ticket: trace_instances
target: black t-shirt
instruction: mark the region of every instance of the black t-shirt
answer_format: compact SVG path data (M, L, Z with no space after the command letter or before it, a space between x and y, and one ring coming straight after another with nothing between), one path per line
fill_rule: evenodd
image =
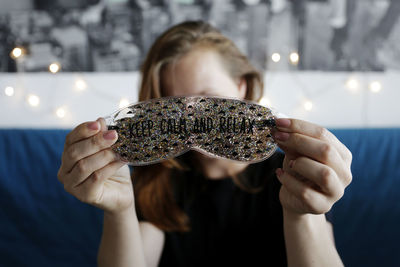
M174 232L166 232L166 239L159 266L163 267L168 266L180 267L203 266L287 266L283 229L283 223L282 208L279 200L280 182L276 179L275 169L282 166L284 155L278 151L267 160L250 165L238 175L247 175L252 185L258 186L264 185L264 189L257 193L248 193L235 185L233 179L229 178L214 180L205 178L200 172L193 170L171 177L174 182L174 191L177 204L189 215L191 226L191 231L186 233Z

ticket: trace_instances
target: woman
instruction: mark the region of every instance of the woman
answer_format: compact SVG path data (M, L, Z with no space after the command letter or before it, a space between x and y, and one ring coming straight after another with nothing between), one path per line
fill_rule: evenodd
M277 153L263 162L252 164L208 157L200 153L192 151L170 160L158 164L134 168L131 177L127 164L118 160L109 147L119 138L114 130L108 131L104 119L84 123L78 126L67 136L61 165L58 176L67 191L82 201L104 209L103 233L98 255L99 266L208 266L213 265L268 266L343 266L335 247L331 225L324 215L341 196L352 178L350 167L352 155L346 147L336 139L334 135L320 126L296 119L276 119L277 129L274 133L274 138L286 154ZM201 22L187 22L175 26L159 37L152 46L142 67L142 78L139 96L140 101L163 96L182 95L212 95L233 97L257 101L261 97L263 86L261 77L231 41L208 24Z

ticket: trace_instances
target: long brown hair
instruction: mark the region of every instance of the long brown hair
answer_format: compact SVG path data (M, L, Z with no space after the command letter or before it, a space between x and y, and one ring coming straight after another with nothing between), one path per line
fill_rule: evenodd
M261 74L250 63L246 56L242 54L233 42L210 24L200 21L189 21L174 26L159 36L150 49L141 68L142 77L139 95L139 102L163 96L161 78L161 74L168 64L175 62L191 51L200 47L213 50L220 55L223 63L232 79L237 80L244 79L247 87L245 99L259 101L262 96L263 82ZM149 166L134 167L132 177L134 185L136 208L143 219L152 223L163 231L190 231L188 216L178 206L175 201L170 176L173 170L187 170L191 167L182 160L176 158ZM245 189L244 182L233 176L235 183ZM188 152L180 157L190 156Z

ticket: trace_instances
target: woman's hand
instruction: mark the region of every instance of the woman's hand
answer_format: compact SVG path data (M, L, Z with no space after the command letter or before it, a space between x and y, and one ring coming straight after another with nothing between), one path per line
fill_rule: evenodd
M345 188L349 185L352 179L351 167L352 156L351 152L330 132L326 129L317 125L304 121L293 119L276 119L277 129L273 135L279 146L285 153L283 165L283 170L279 168L276 172L278 178L282 185L280 193L280 200L283 207L284 211L293 213L302 214L308 213L317 214L322 214L328 212L336 201L337 201L343 196Z
M65 190L83 202L90 204L111 213L117 213L125 210L134 204L134 198L132 184L128 167L125 162L119 160L110 147L118 139L117 134L115 130L107 131L107 127L104 119L100 118L96 121L92 122L85 122L78 126L67 135L62 158L62 163L58 173L58 179L64 186Z

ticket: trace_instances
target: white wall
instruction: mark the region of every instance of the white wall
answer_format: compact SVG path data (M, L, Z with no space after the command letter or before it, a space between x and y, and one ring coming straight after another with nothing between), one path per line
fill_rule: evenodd
M287 72L268 72L265 78L265 94L275 109L291 117L307 120L328 127L342 128L347 127L400 127L400 91L397 87L400 83L400 72L372 73ZM118 109L120 98L127 98L131 102L137 101L137 90L139 78L138 73L60 73L56 74L42 73L22 73L18 74L0 74L0 127L5 128L15 127L52 128L71 128L82 122L96 119L100 116L105 116ZM33 107L28 104L26 99L29 94L34 94L40 97L40 103L37 107ZM371 92L368 87L371 81L379 81L383 89L378 93ZM355 78L359 84L358 88L352 91L345 86L349 78ZM75 84L77 80L84 80L88 88L82 91L77 90ZM64 107L66 114L64 118L58 118L55 114L55 110L60 107ZM14 96L6 96L4 89L8 86L14 87ZM303 104L305 100L311 101L314 107L309 111L305 110Z
M288 72L284 73L269 73L266 78L266 94L270 97L272 105L281 111L293 117L310 121L328 127L400 127L400 91L398 87L400 83L400 72L372 73L364 73L310 72ZM377 93L370 92L370 83L378 80L382 87L381 91ZM312 111L306 111L303 106L303 101L306 99L312 100L313 106ZM350 79L358 82L358 87L350 91L346 85Z

